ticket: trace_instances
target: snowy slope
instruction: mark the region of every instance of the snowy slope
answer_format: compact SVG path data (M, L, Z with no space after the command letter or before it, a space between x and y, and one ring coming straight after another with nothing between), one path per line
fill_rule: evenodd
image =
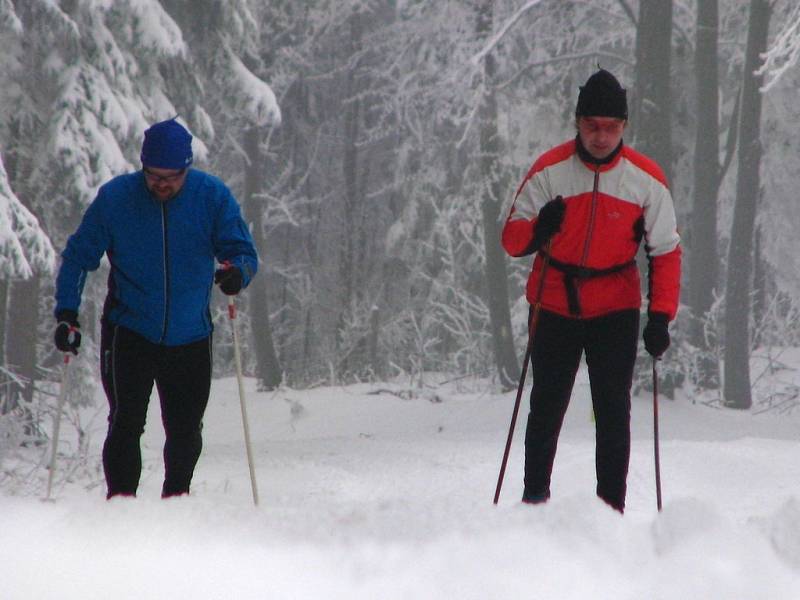
M594 497L593 432L587 382L581 371L562 435L553 478L553 500L546 506L532 507L520 505L524 411L520 418L500 505L491 502L515 394L474 391L489 384L474 384L471 392L458 391L451 383L412 400L374 390L400 388L384 384L258 394L248 380L248 403L262 506L252 506L235 379L215 380L205 428L205 450L197 469L191 497L160 501L162 433L155 401L143 441L145 467L138 498L105 501L99 480L57 481L54 504L41 502L34 496L0 494L0 597L4 600L57 599L61 600L169 598L216 599L326 598L369 599L449 598L468 599L543 598L574 599L800 599L800 416L743 414L715 409L683 399L660 402L663 512L655 512L651 398L634 399L633 444L627 512L622 518ZM97 420L92 438L100 453L102 419Z

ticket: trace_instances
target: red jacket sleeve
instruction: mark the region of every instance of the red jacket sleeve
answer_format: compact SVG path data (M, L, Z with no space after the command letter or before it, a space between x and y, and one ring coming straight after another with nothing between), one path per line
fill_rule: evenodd
M513 257L519 257L528 255L533 253L531 249L534 236L533 233L533 226L536 220L518 219L513 219L509 217L504 226L502 232L501 240L503 247L508 254Z

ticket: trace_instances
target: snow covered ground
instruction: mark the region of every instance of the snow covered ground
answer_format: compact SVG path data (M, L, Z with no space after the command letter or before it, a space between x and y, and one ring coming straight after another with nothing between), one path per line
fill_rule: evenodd
M623 518L594 497L594 447L588 383L582 370L563 431L555 467L551 503L535 507L520 504L525 407L521 413L499 506L491 505L515 393L491 393L489 384L471 382L470 392L450 383L408 400L379 390L401 390L396 384L366 385L258 394L248 380L248 403L261 503L256 509L252 503L235 378L215 381L205 427L205 448L195 475L192 496L160 501L162 433L155 401L143 441L145 465L138 498L105 501L100 477L57 478L53 504L18 491L0 490L0 596L3 600L178 599L522 599L800 599L800 414L750 414L717 409L682 398L660 402L661 457L664 510L657 514L654 482L651 397L634 399L633 443L627 512ZM94 420L92 438L98 460L103 418ZM37 494L43 487L45 469L37 477ZM430 374L429 385L442 379Z

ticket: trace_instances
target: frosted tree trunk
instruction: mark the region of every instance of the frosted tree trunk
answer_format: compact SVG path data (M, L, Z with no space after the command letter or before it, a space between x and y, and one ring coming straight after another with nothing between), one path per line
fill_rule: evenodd
M363 190L359 171L366 167L359 150L358 143L361 131L362 106L357 82L353 69L348 69L346 79L345 111L343 116L344 140L342 171L344 186L343 202L345 223L341 241L342 253L342 273L344 288L344 307L350 304L354 293L354 282L357 278L355 271L357 258L354 251L359 234L356 221L357 208L361 203ZM361 50L363 32L362 21L360 13L355 13L350 20L350 51L354 55Z
M7 280L0 280L0 332L2 332L0 339L0 366L7 367L6 358L6 345L10 343L7 325L7 303L9 284ZM8 397L10 389L7 385L0 386L0 415L5 414L6 410L6 401ZM3 375L0 378L0 384L5 384L8 378Z
M245 149L248 159L245 167L243 204L246 219L252 226L252 232L260 258L260 272L249 287L250 313L253 346L256 357L256 373L260 388L267 390L275 389L282 382L282 372L278 357L274 347L267 290L268 280L264 265L269 264L268 251L264 230L264 215L263 206L257 197L261 182L264 178L265 162L260 147L260 140L264 130L253 126L245 133Z
M762 343L763 323L766 315L767 301L770 285L770 271L769 266L763 255L763 233L760 227L757 227L754 234L754 265L752 305L753 321L756 325L756 331L752 337L752 346L757 347Z
M671 124L671 58L672 0L642 0L640 4L635 53L635 87L629 94L631 101L629 109L630 124L633 134L633 147L656 161L663 170L669 183L672 175ZM661 393L673 398L676 381L666 376L660 383ZM637 258L641 272L648 269L644 253L640 251ZM647 294L647 280L642 278L642 293Z
M335 283L339 289L339 303L332 309L336 312L334 340L336 351L334 356L327 357L331 365L331 373L337 376L347 375L354 366L349 349L341 343L346 333L348 311L359 294L358 283L361 277L357 248L362 234L358 217L364 200L364 170L368 164L358 144L362 129L362 101L360 97L361 85L367 90L368 84L357 77L357 66L346 69L343 79L341 127L343 133L341 163L341 174L343 186L341 192L341 219L333 226L334 241L328 250L338 254L337 279ZM345 47L348 55L345 59L359 66L355 58L362 50L363 25L361 12L355 11L349 19L345 30L349 33Z
M695 69L697 124L693 170L694 196L690 224L690 251L688 255L689 279L687 287L687 298L691 311L690 338L693 345L699 348L707 348L703 320L710 310L713 302L713 293L718 284L717 233L716 229L718 192L720 183L719 144L718 9L718 0L698 0L696 31ZM701 366L700 383L706 385L718 383L715 361L705 361Z
M508 277L506 261L501 248L499 214L503 190L500 174L500 141L497 123L498 115L497 101L493 87L496 65L494 55L490 53L484 57L484 94L479 114L480 120L480 145L482 188L482 213L485 250L485 275L495 360L501 384L505 387L513 387L519 377L519 364L515 354L511 326L507 281ZM478 20L477 31L479 39L485 40L492 34L493 20L493 0L483 0L478 6Z
M749 364L750 348L750 299L753 270L753 252L754 230L760 184L762 99L759 89L762 84L763 77L754 73L761 63L760 55L766 51L771 8L768 0L751 0L749 25L743 78L744 82L741 101L740 138L736 195L729 253L726 285L724 397L725 406L747 410L752 404Z
M11 365L15 372L25 378L27 384L21 389L16 387L10 398L10 409L18 406L22 400L27 403L32 402L35 384L37 377L37 355L36 351L39 316L40 277L35 275L27 280L16 280L11 283L9 295L8 324L6 335L7 342L6 347L7 363Z
M670 182L672 173L671 104L671 60L672 0L641 0L636 39L636 79L631 112L631 125L635 133L635 144L637 149L654 159L661 166Z

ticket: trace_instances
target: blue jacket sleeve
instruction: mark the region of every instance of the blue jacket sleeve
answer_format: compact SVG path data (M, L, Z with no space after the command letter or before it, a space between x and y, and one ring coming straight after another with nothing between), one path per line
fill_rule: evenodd
M101 197L99 195L86 211L80 225L74 234L70 237L62 254L62 262L56 280L55 298L56 302L54 313L66 309L78 311L85 282L87 272L98 269L101 258L108 248L110 241L107 227L102 212Z
M226 189L222 196L222 202L215 221L214 240L214 250L216 259L221 263L227 262L239 268L243 275L243 288L248 285L258 269L258 257L254 242L249 230L241 215L240 207L230 192Z

